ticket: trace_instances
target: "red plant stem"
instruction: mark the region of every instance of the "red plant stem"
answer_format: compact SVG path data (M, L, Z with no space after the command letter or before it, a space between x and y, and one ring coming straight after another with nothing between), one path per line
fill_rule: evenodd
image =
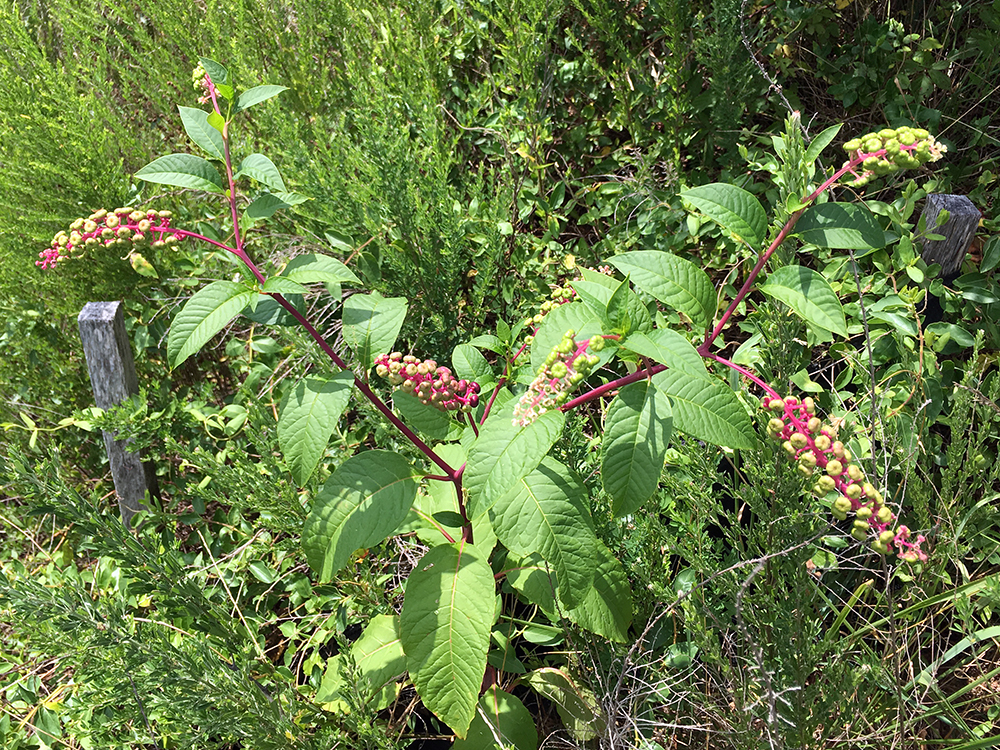
M714 353L710 353L705 356L730 368L749 379L760 387L773 398L781 399L780 395L764 381L744 368Z
M494 402L497 397L500 390L506 383L510 368L512 365L527 348L529 344L525 343L521 347L516 354L505 363L505 367L503 373L497 383L485 407L483 415L480 420L480 426L484 424L490 412Z
M782 229L768 248L760 257L741 288L728 307L713 330L706 334L706 338L702 345L698 347L698 352L704 357L710 357L710 346L720 334L734 312L749 292L767 261L790 233L806 208L846 173L851 171L869 157L880 157L886 153L885 148L874 152L866 153L859 152L801 202L805 204L791 215Z

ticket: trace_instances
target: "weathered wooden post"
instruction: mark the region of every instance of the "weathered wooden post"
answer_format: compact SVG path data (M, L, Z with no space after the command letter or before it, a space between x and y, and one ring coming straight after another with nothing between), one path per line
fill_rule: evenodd
M982 215L968 197L964 196L944 194L932 194L928 196L922 216L929 233L942 235L945 239L941 240L923 240L922 259L929 264L938 263L941 267L941 277L946 280L955 278L970 247ZM935 226L942 209L948 211L948 220L939 227Z
M129 397L139 392L133 357L124 323L122 302L89 302L78 315L78 323L97 408L106 409L122 403ZM128 527L134 514L147 508L142 502L148 489L152 496L158 495L154 467L149 463L144 465L138 454L130 452L126 441L116 440L113 433L104 430L103 436L110 463L122 520Z

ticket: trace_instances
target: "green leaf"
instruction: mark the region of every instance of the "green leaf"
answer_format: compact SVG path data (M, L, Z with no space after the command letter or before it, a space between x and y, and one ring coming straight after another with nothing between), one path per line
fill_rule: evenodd
M460 344L455 347L452 353L452 360L455 376L460 379L464 379L477 382L482 386L497 382L492 369L483 355L473 346L466 344Z
M275 85L260 85L247 90L239 94L234 105L233 112L239 112L257 104L267 100L279 94L288 88L283 86Z
M565 726L577 741L586 742L603 733L606 728L606 721L600 710L596 699L592 692L577 685L567 673L560 669L549 667L543 667L529 673L523 680L543 697L553 702Z
M244 308L256 297L256 292L239 283L221 280L210 284L193 295L174 319L169 332L167 342L168 363L174 369L196 352L221 330Z
M399 632L399 617L394 615L378 615L372 618L362 634L350 649L351 656L360 674L366 702L374 700L373 710L378 711L388 706L396 698L395 680L406 672L406 658L402 648Z
M176 153L161 157L139 170L135 176L149 182L212 192L224 192L223 179L217 170L206 160L200 157L188 154Z
M213 111L207 114L207 123L221 135L225 129L226 121L219 113Z
M628 628L631 622L633 609L631 590L623 567L606 546L598 540L592 549L596 565L592 587L578 606L570 610L569 617L583 628L616 642L626 642L628 638Z
M843 203L829 202L811 206L801 216L795 226L793 234L797 236L803 241L822 247L841 249L870 250L885 246L885 236L870 210L861 203Z
M577 606L590 589L594 574L593 549L597 542L587 504L587 491L581 479L567 467L546 456L537 468L516 482L513 488L497 501L490 510L493 526L498 538L508 550L521 556L536 552L551 565L555 573L560 598L568 607Z
M229 75L228 71L224 66L212 59L203 57L199 57L200 64L210 78L213 84L217 86L229 83Z
M369 450L348 459L331 475L316 498L305 524L301 539L308 561L320 580L327 581L345 565L355 551L381 542L397 528L405 517L416 495L418 486L409 463L400 455L383 450Z
M551 447L560 436L565 422L565 415L558 410L545 412L533 422L523 427L512 424L513 410L516 401L512 401L501 410L494 411L481 429L478 438L470 450L464 476L464 483L469 495L469 512L474 515L487 509L514 487L515 483L536 468Z
M832 288L821 274L804 266L783 266L769 276L759 290L767 295L783 302L793 309L798 315L815 327L844 336L848 335L844 312L840 302Z
M269 218L277 211L297 205L309 200L309 197L289 192L279 192L277 193L263 193L253 200L244 211L245 216L252 220L261 220Z
M244 158L233 178L250 177L280 193L287 190L277 168L270 159L261 154L255 153Z
M407 581L400 621L400 636L412 681L425 706L444 722L461 738L465 738L474 715L484 674L495 608L495 584L492 571L484 554L473 546L458 544L440 545L430 550L419 562Z
M604 315L609 324L611 331L625 337L633 331L639 331L648 332L653 330L653 320L647 308L629 286L628 278L621 283L608 300Z
M606 315L607 306L615 290L620 282L615 281L614 286L609 287L605 285L582 280L575 280L570 284L576 292L579 300L603 321Z
M681 370L691 375L710 380L711 378L704 364L704 360L691 343L681 334L671 329L663 328L644 333L636 332L631 334L620 344L623 348L675 369Z
M751 448L757 444L756 435L746 411L734 392L726 385L694 378L680 370L666 370L653 376L653 383L661 391L670 397L675 430L716 445L738 448Z
M759 201L748 191L727 183L712 183L681 192L680 196L724 228L744 241L754 250L759 250L763 244L767 229L767 216Z
M286 277L280 276L274 276L266 280L265 284L261 288L261 292L268 294L280 294L285 295L304 294L307 290L301 284Z
M706 273L689 261L662 251L633 251L614 256L608 262L630 278L631 282L638 288L689 317L696 326L708 327L717 308L715 289Z
M538 737L533 716L518 698L500 689L495 685L488 689L479 702L478 710L471 724L466 738L456 740L451 750L524 750L538 750Z
M307 254L294 257L284 268L280 275L300 283L336 283L345 282L357 284L362 284L359 278L345 265L340 261L332 257L318 254Z
M344 302L342 318L344 340L352 349L365 370L371 369L376 356L390 351L395 342L403 323L407 310L407 302L405 298L386 298L375 292L368 295L360 294L353 295Z
M209 113L200 109L178 106L179 111L185 130L192 141L215 158L224 161L224 141L220 132L208 122Z
M609 406L606 418L602 452L601 476L605 491L613 498L613 512L616 517L632 514L653 495L657 488L665 460L672 424L671 401L646 379L630 384L621 390Z
M305 485L324 454L329 440L336 428L337 422L349 403L354 384L353 374L347 370L336 374L329 380L310 378L300 381L283 399L277 426L277 435L279 446L288 464L293 477L299 486Z
M531 372L536 373L544 363L546 358L553 348L560 343L566 331L572 328L576 333L576 341L581 342L603 332L602 318L581 302L576 302L561 305L548 313L537 330L530 351ZM606 347L599 355L603 364L613 355L613 347Z
M423 403L416 396L401 390L396 390L392 397L393 405L408 426L415 429L420 433L435 440L447 440L451 435L453 421L450 414L434 407Z
M827 128L817 135L809 145L805 153L804 160L805 164L812 164L819 157L822 152L836 137L843 125L838 124Z

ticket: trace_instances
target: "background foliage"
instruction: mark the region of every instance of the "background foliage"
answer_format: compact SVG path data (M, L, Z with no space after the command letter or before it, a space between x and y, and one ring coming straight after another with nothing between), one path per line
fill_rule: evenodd
M322 700L326 660L348 649L372 617L393 611L421 542L410 536L353 561L335 585L314 586L290 537L301 525L305 503L272 450L283 375L313 364L298 333L242 324L219 339L212 354L168 374L162 341L176 303L204 278L234 273L229 261L194 246L150 259L158 276L143 276L113 256L43 274L32 263L57 229L93 209L156 199L206 235L220 231L220 217L186 194L158 195L132 182L134 172L159 154L189 148L174 105L195 106L190 74L200 53L224 61L242 85L283 84L292 90L250 116L245 146L265 141L293 190L313 198L252 234L251 252L266 265L317 248L340 256L381 293L412 301L403 339L414 350L437 353L534 311L554 284L628 249L667 249L696 261L721 281L743 257L738 243L680 205L679 188L730 179L775 204L797 188L779 124L794 107L810 136L845 121L844 135L905 123L928 128L949 145L949 158L930 173L865 194L892 233L910 236L926 192L966 193L984 213L984 233L959 280L940 280L905 242L856 262L805 247L806 260L835 284L849 314L850 342L833 346L762 299L728 336L755 369L805 392L822 385L825 409L844 413L869 461L934 539L938 551L916 580L840 557L816 538L826 522L802 507L798 481L768 450L727 455L690 442L671 446L658 497L660 512L617 523L598 488L593 510L599 533L630 572L640 614L626 644L589 644L557 617L526 613L511 660L573 674L575 688L551 687L531 708L541 736L570 745L759 747L766 729L789 746L882 746L886 736L980 746L998 733L995 692L999 542L996 529L997 325L995 206L997 198L1000 2L910 3L562 0L390 2L154 3L17 1L0 10L0 393L5 431L0 674L0 735L5 747L394 747L444 732L405 692L386 703L335 707ZM74 320L85 301L125 299L144 397L109 419L155 452L165 492L162 512L137 539L112 531L99 436L73 428L39 433L91 403ZM559 458L592 481L600 426L581 414ZM359 410L339 444L390 439L377 415ZM337 337L336 305L306 299ZM941 321L926 319L924 290L940 299ZM339 463L331 450L319 480Z

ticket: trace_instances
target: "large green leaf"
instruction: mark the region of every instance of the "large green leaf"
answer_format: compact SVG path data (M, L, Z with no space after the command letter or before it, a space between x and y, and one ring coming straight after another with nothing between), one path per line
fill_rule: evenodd
M252 153L242 160L241 164L234 175L234 179L242 177L250 177L267 186L277 192L286 192L286 187L276 166L268 157L258 153Z
M186 132L192 141L215 158L220 160L224 160L224 141L220 132L208 123L209 113L200 109L177 106Z
M334 283L347 282L357 284L361 283L357 276L345 265L340 261L332 257L318 254L307 254L294 257L282 270L281 275L300 283Z
M667 370L654 375L653 382L658 389L670 397L675 429L688 435L717 445L735 448L750 448L757 444L756 436L746 411L735 394L727 385L705 381L678 370Z
M563 670L551 667L543 667L529 673L523 680L542 696L553 702L565 726L576 740L583 742L593 739L606 730L606 721L592 692L584 687L578 686L570 676Z
M392 397L393 406L406 424L420 433L434 440L445 440L453 435L453 428L460 435L460 428L455 424L450 412L444 411L422 402L415 396L402 390L396 390Z
M590 309L592 313L603 320L607 310L607 305L619 283L616 279L605 276L603 277L614 283L610 286L586 280L573 280L571 285L577 294L577 299Z
M672 425L672 413L669 399L646 379L623 387L610 405L606 416L602 449L601 475L604 489L613 498L613 512L618 517L633 513L654 494L657 488L664 463Z
M484 674L495 609L495 580L485 554L472 546L459 543L440 545L430 550L419 562L407 581L400 621L400 636L410 675L418 694L426 707L442 720L462 739L466 736L474 715Z
M301 381L284 397L277 426L278 442L295 480L300 486L304 486L324 454L330 437L333 433L340 417L349 402L354 383L353 373L345 371L338 373L328 380L309 378Z
M488 689L479 702L478 710L473 720L466 738L457 740L452 746L452 750L513 750L538 750L538 737L533 716L518 698L500 689L495 685Z
M710 324L717 306L715 289L706 273L691 262L668 253L659 251L631 251L612 257L608 262L630 277L631 282L638 288L689 317L696 326L706 327Z
M759 250L763 244L767 229L767 216L759 201L748 191L727 183L712 183L681 192L681 197L692 204L700 211L718 223L724 228L744 241L754 250Z
M802 318L817 328L833 332L846 337L847 331L845 316L840 301L828 282L818 272L803 266L784 266L768 276L760 291L787 304Z
M565 415L557 410L546 412L524 427L513 424L514 400L502 409L491 414L470 450L464 476L464 483L469 495L469 512L475 515L490 508L499 499L514 487L515 483L536 468L551 447L560 436L565 422Z
M822 247L841 249L868 250L884 247L885 243L885 235L869 209L861 203L843 203L830 202L811 206L802 214L794 228L794 234L804 241Z
M593 549L597 542L587 504L587 490L578 476L567 467L546 456L535 470L518 480L512 489L496 501L491 510L493 526L500 541L512 552L519 555L527 555L536 552L551 565L555 573L561 600L570 608L579 603L590 589L594 574Z
M466 344L460 344L455 347L452 353L452 360L455 376L459 378L477 382L482 386L494 383L496 379L489 364L483 355L473 346Z
M244 110L254 105L267 100L283 92L287 87L276 85L260 85L247 90L238 95L233 109L234 113Z
M365 700L374 700L374 710L381 710L390 704L396 697L394 681L406 672L406 658L402 648L399 633L399 617L394 615L376 615L369 623L362 634L352 646L350 653L360 675L365 694Z
M691 375L706 379L711 378L704 364L704 360L691 343L681 334L671 329L661 328L646 333L642 332L631 333L621 344L622 347L654 361L685 372Z
M214 192L224 192L223 178L210 162L200 157L189 154L176 153L161 157L142 168L134 175L146 181L185 188L191 188Z
M263 193L256 198L244 209L244 213L247 218L254 220L260 220L268 218L278 211L311 200L306 196L288 192L278 192L276 193Z
M574 330L576 334L576 341L581 342L603 332L602 318L589 307L579 301L558 306L547 314L535 333L533 343L530 350L531 372L536 373L554 347L559 344L567 330ZM603 362L611 355L611 346L601 352Z
M619 286L610 297L603 315L609 324L611 332L624 336L634 331L651 332L654 327L652 318L648 310L630 286L626 278Z
M168 361L171 367L177 367L190 356L199 350L256 297L257 293L243 285L235 282L221 280L212 283L195 293L176 316L170 328L167 341Z
M381 542L400 525L412 505L418 486L409 463L400 455L382 450L368 450L348 459L332 474L316 497L304 527L301 541L309 563L320 580L329 580L349 559L355 551Z
M569 617L581 627L615 641L624 642L628 640L627 631L632 619L633 607L631 591L624 568L603 543L597 541L593 548L595 567L593 584L579 605L569 610Z
M386 298L375 292L368 295L360 294L351 295L344 303L342 319L344 340L350 346L365 369L370 369L376 356L390 351L395 342L403 323L407 310L407 302L405 298Z

